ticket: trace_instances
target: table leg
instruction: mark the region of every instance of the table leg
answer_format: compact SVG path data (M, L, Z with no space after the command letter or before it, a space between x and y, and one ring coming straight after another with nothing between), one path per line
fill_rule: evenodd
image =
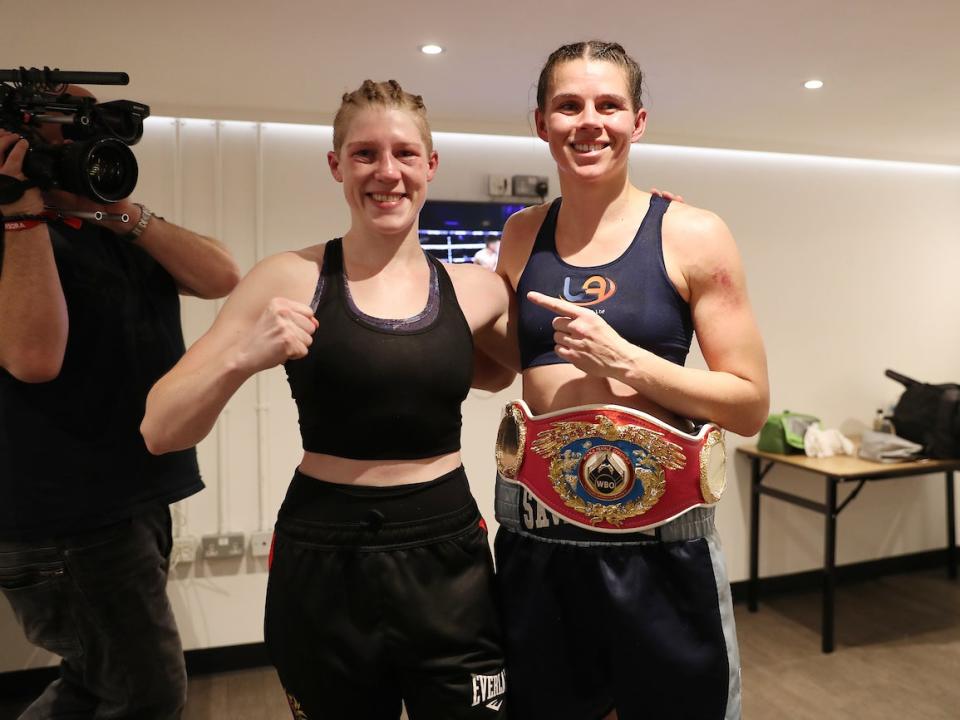
M826 490L825 541L822 610L822 652L831 653L834 649L835 562L836 550L836 541L837 497L838 479L833 477L826 477Z
M760 470L760 458L751 458L750 538L750 571L748 586L748 610L755 613L758 608L758 577L759 555L759 537L760 485L761 481Z
M947 530L947 553L948 575L950 579L957 579L956 546L955 494L954 489L954 472L951 470L946 472Z

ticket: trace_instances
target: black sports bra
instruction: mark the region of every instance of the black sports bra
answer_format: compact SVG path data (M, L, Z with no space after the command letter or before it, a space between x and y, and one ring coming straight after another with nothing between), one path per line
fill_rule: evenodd
M473 343L471 331L458 304L453 284L440 261L427 254L431 267L431 290L426 308L415 317L402 320L386 320L367 316L352 302L343 269L342 241L336 238L325 246L323 265L313 302L318 327L306 357L285 363L288 381L298 408L304 450L355 459L417 459L440 455L460 449L461 405L471 385L473 365Z

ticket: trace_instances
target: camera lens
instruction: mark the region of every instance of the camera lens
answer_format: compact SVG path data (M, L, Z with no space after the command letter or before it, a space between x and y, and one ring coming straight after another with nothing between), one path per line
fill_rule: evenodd
M96 193L105 199L118 200L128 196L135 186L138 172L135 158L127 147L121 143L101 143L94 146L87 157L86 170L89 183Z
M114 202L129 196L134 190L138 177L138 165L132 152L122 141L112 138L100 138L91 141L71 143L62 147L62 155L60 165L60 186L65 190L81 194L102 202Z

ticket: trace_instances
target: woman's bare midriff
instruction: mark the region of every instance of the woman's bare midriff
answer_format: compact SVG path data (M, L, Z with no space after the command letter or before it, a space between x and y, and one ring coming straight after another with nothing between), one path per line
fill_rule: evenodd
M682 429L689 425L687 421L641 395L632 387L613 379L592 377L570 364L556 364L532 367L523 371L523 398L533 414L537 415L585 405L614 404L627 407L647 413L675 427Z
M456 469L462 464L460 453L454 452L430 458L410 460L358 460L317 453L305 452L298 469L302 474L328 482L351 485L382 486L396 486L430 481Z

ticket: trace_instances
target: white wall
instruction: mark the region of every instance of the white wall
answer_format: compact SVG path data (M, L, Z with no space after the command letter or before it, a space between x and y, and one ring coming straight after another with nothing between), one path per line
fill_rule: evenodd
M888 366L927 381L957 380L960 375L960 285L954 280L960 263L960 168L639 145L631 158L635 183L682 192L690 202L719 212L737 237L769 358L773 408L817 413L827 425L851 432L871 419L874 409L896 399L900 388L881 374ZM329 239L347 228L348 216L337 185L329 176L324 157L331 141L328 127L151 119L138 150L142 178L136 196L173 221L224 238L245 270L264 255ZM250 532L270 527L300 451L293 403L281 369L249 381L230 402L217 430L200 446L200 462L208 490L178 505L181 533L197 535L223 530ZM263 560L248 558L180 565L168 587L187 650L260 641L266 575ZM936 548L944 543L944 489L940 478L898 480L872 485L841 515L837 560L846 563ZM554 191L559 186L546 146L536 139L437 133L440 169L430 191L434 199L483 200L487 173L548 175ZM775 575L819 567L822 559L822 517L766 499L761 538L761 575ZM502 404L518 394L518 386L492 397L473 392L464 407L464 460L483 513L492 524L493 438ZM718 515L732 581L747 576L748 466L738 457L729 467L729 488ZM53 659L24 642L5 603L0 603L0 672L50 663ZM187 299L184 304L184 329L190 343L213 321L215 303ZM782 487L821 499L823 483L813 477L779 470L769 479ZM744 439L729 435L728 456ZM696 351L689 362L703 366Z

